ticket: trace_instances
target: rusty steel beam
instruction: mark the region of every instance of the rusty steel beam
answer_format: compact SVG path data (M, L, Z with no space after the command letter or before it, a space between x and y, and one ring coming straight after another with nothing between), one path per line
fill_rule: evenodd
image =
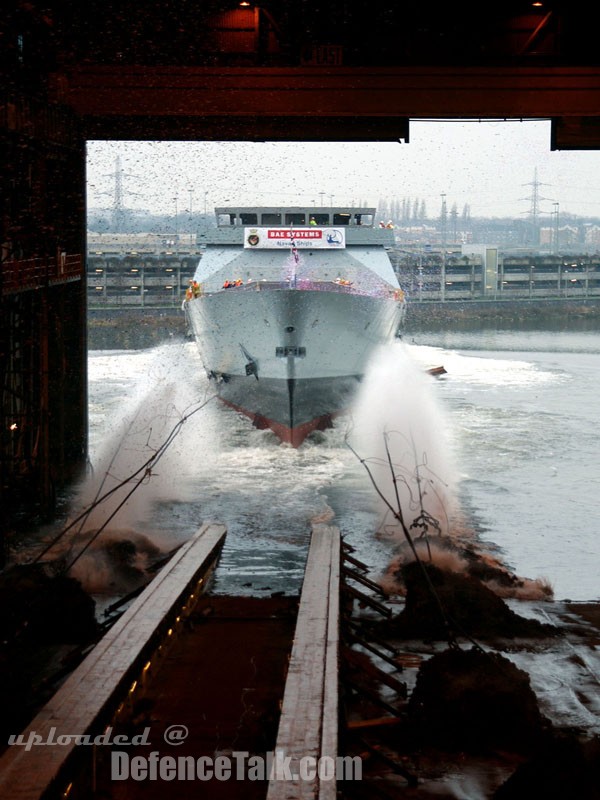
M133 129L136 138L181 138L177 123L182 122L187 137L195 132L198 138L246 139L251 138L304 138L303 129L309 132L323 128L323 139L338 126L345 135L355 125L363 138L373 138L379 128L383 137L400 139L407 118L535 118L600 117L600 67L336 67L240 68L117 66L87 65L53 76L54 99L71 107L82 121L86 137L102 135L113 139L130 138Z

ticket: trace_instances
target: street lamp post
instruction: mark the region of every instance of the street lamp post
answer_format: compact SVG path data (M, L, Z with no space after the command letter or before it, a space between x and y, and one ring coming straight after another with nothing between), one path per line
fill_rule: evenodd
M559 262L558 267L558 292L559 296L562 296L563 279L562 266Z
M446 194L442 192L441 196L442 200L441 217L441 273L440 288L441 292L440 297L441 301L445 301L446 297L445 284L446 286L446 217L447 213L446 208Z
M533 294L534 280L534 274L535 266L531 264L530 263L529 272L529 298L531 299Z

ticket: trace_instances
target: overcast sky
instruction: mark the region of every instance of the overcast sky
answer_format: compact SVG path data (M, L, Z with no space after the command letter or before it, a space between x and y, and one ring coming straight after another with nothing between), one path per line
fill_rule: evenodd
M410 121L410 143L101 142L88 141L88 206L109 208L114 203L116 158L121 158L124 207L168 214L189 212L190 200L193 212L211 211L217 205L302 205L308 203L342 205L349 203L377 205L380 198L425 201L428 217L439 217L443 193L450 211L455 204L460 215L467 204L472 216L525 218L531 211L535 169L537 173L540 217L551 216L558 201L560 213L600 217L600 151L550 151L550 121Z

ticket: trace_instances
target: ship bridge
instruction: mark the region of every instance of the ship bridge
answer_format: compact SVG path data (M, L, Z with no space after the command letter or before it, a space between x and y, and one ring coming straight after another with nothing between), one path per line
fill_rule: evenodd
M373 227L376 213L376 208L335 207L325 208L321 205L313 207L258 207L219 207L215 208L217 227L230 226L304 226L308 225L321 226L350 226Z

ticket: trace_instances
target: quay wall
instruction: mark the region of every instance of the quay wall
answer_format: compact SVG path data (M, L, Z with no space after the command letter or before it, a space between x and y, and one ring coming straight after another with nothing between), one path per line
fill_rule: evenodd
M572 323L576 320L597 320L600 316L600 298L540 298L534 299L488 300L419 301L408 302L405 328L447 325L450 321L454 324L462 322L487 324L496 323L509 326L512 324L525 323L532 325L541 324Z

